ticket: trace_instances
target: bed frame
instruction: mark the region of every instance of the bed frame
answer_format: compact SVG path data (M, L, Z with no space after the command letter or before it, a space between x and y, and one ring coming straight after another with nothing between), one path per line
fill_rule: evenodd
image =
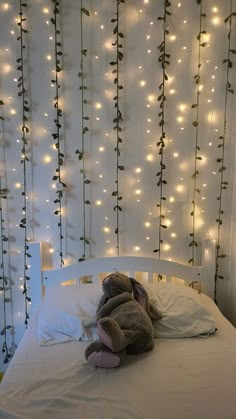
M109 257L88 260L63 267L62 268L52 269L50 246L46 243L29 243L29 252L31 255L31 262L29 271L30 277L31 311L31 315L36 309L42 300L44 295L45 287L63 283L66 281L80 282L86 278L93 282L103 278L110 272L119 271L138 279L142 274L142 279L152 281L160 275L162 276L164 281L170 282L175 278L181 279L187 285L196 285L203 292L212 298L214 297L215 250L215 240L204 240L202 244L202 266L193 266L185 265L171 261L155 258L131 256Z

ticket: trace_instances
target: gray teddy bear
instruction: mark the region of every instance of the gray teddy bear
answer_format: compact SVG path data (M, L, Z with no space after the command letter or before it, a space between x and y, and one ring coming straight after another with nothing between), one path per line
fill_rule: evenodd
M119 366L121 361L121 357L124 352L131 354L138 354L152 350L154 346L154 342L152 320L159 320L161 315L154 306L151 305L146 291L142 285L136 280L120 273L116 272L109 275L103 280L102 288L104 293L98 305L97 312L97 332L100 339L92 343L88 346L85 352L85 357L90 364L97 367L112 368Z

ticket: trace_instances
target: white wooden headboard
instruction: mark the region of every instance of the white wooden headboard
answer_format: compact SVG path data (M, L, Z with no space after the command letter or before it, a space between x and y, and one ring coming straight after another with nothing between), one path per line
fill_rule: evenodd
M204 240L202 244L202 266L191 266L178 263L171 261L155 258L131 256L111 257L92 259L55 269L50 266L49 257L49 246L45 243L29 243L29 251L31 255L31 263L29 272L30 276L31 311L31 315L40 303L43 297L45 287L55 285L72 279L79 282L82 277L91 277L93 282L98 280L100 275L115 271L121 271L134 278L141 272L145 274L148 281L152 281L155 275L162 275L168 283L173 278L178 278L184 280L188 284L192 282L201 282L201 291L213 298L214 294L215 252L215 240Z

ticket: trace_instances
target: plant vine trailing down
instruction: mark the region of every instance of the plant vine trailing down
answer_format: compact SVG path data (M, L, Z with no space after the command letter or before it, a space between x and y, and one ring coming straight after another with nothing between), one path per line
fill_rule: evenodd
M227 58L223 59L223 64L226 64L226 81L225 88L224 111L224 117L223 130L222 135L219 136L219 142L218 147L221 152L220 156L217 160L217 162L220 166L218 172L220 176L219 194L217 198L219 204L218 209L218 215L216 221L218 226L217 228L216 251L216 259L215 282L214 300L217 304L216 292L217 280L225 277L219 273L219 260L227 256L221 252L220 240L221 236L221 227L224 221L222 220L224 212L222 208L223 206L223 191L227 189L228 183L225 179L225 140L227 128L227 108L228 98L229 94L234 94L234 89L233 89L229 80L230 72L233 66L232 55L236 54L236 50L231 48L232 22L232 18L236 16L236 12L232 12L232 0L231 0L230 5L230 12L229 16L225 19L225 23L227 23L229 28L228 35L228 45Z
M116 112L115 118L113 120L114 124L113 129L116 133L116 145L114 149L116 153L116 178L115 183L116 187L112 194L116 200L116 204L113 209L116 213L116 230L115 228L117 254L119 257L120 249L120 239L119 218L119 214L122 210L120 202L123 198L120 192L119 185L119 172L124 170L124 166L120 164L120 146L123 141L121 137L121 130L122 132L121 124L123 120L122 114L120 108L120 92L123 88L120 82L120 62L124 59L122 39L125 38L123 34L120 30L120 4L126 2L123 0L116 0L116 17L110 20L115 24L113 31L115 37L115 41L111 44L116 48L116 56L115 60L110 62L110 64L113 68L112 72L114 75L114 83L116 87L116 93L113 99Z
M87 177L86 173L85 158L85 136L89 129L86 122L90 119L85 113L85 105L89 102L85 96L85 91L87 90L87 86L85 84L84 59L87 55L87 49L84 49L83 38L83 20L84 16L90 16L89 12L83 5L83 0L81 0L80 15L80 37L81 41L80 46L80 71L78 75L81 81L80 87L79 88L81 92L81 150L78 149L74 152L78 155L78 159L82 162L82 168L79 170L82 175L82 183L83 187L82 191L83 201L83 236L80 237L80 240L83 241L83 255L79 258L79 262L84 260L87 258L86 251L86 245L89 246L90 244L90 240L87 236L86 231L86 206L91 204L90 200L86 196L86 185L88 185L92 182Z
M191 257L187 262L193 265L195 264L195 249L198 245L195 235L195 214L197 194L202 193L198 186L197 181L199 175L198 162L202 160L202 158L199 153L200 152L199 139L199 118L200 100L200 96L201 92L200 87L201 74L200 76L201 68L201 49L207 46L207 42L202 42L202 35L206 35L206 30L202 29L203 24L203 20L207 14L203 13L202 0L197 0L197 4L200 6L199 11L199 31L197 35L198 45L198 49L197 72L194 76L194 80L197 87L196 102L191 106L196 112L195 120L191 123L195 129L195 138L194 161L194 171L192 175L193 183L193 190L192 209L190 214L192 218L192 232L188 235L192 238L188 246L191 247Z
M8 302L10 302L9 298L7 298L7 292L9 289L10 285L5 273L5 259L8 252L6 248L7 243L8 239L5 232L3 210L3 200L6 200L8 191L7 188L3 188L1 178L0 176L0 232L1 250L0 273L0 292L2 293L3 301L3 307L2 305L3 312L2 319L3 323L3 327L0 334L3 337L2 352L4 355L4 363L8 363L12 355L9 350L7 342L7 331L11 330L12 326L7 323L7 317L6 308ZM3 105L5 103L0 99L0 105ZM4 117L0 115L0 118L3 122Z
M171 13L168 9L171 5L170 0L165 0L164 5L164 15L156 19L162 23L163 27L163 40L158 47L160 54L158 60L161 65L162 69L162 81L159 86L160 94L157 99L159 103L160 109L158 115L160 119L159 126L161 130L161 134L159 140L156 144L159 150L160 162L160 168L156 175L157 177L157 185L159 188L159 203L156 205L159 209L159 232L158 247L152 251L159 254L159 259L161 256L161 247L163 243L162 234L162 230L167 228L164 222L165 216L163 212L163 201L167 200L164 194L163 186L167 184L164 174L166 167L164 163L164 153L166 133L165 130L165 105L167 97L166 98L165 86L168 76L166 72L166 68L170 65L170 54L166 50L166 38L169 33L167 20Z
M61 86L60 85L58 74L62 71L61 64L61 58L63 54L61 50L62 46L60 40L60 36L61 32L59 28L58 16L60 12L60 0L52 0L53 5L53 17L51 18L51 22L54 27L54 40L55 62L55 78L51 81L55 88L54 106L56 113L54 121L55 125L55 131L52 135L53 139L57 142L54 144L57 150L57 164L56 173L53 177L53 181L56 181L56 191L57 197L54 201L55 204L57 204L57 208L53 213L59 217L58 226L59 230L60 250L60 261L61 267L64 263L63 256L63 239L62 216L62 202L64 194L64 190L67 185L62 181L61 172L61 167L64 163L64 154L61 150L61 124L62 110L60 109L59 102L60 97L59 92Z
M19 4L19 20L17 24L19 27L20 33L17 39L20 45L20 55L17 60L17 71L19 71L18 84L18 95L21 100L22 114L22 135L21 139L22 143L21 156L21 163L23 166L23 190L21 194L23 198L23 203L22 212L23 216L19 225L24 231L24 253L23 294L25 297L25 324L27 328L29 318L28 309L28 304L32 301L28 294L28 288L27 283L30 279L28 272L28 258L30 258L28 242L27 221L27 164L29 161L28 155L29 151L28 145L29 145L28 135L30 131L28 125L28 115L30 111L28 99L27 100L28 93L26 89L25 82L26 75L25 74L25 65L24 63L25 53L24 53L26 46L24 42L25 35L29 32L25 28L26 19L24 13L24 12L27 7L27 3L20 0Z

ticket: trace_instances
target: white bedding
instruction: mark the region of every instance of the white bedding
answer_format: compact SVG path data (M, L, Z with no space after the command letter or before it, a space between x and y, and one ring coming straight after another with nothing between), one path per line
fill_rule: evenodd
M52 346L40 347L37 336L37 315L30 324L0 386L0 419L23 419L124 419L236 419L236 332L232 325L224 318L211 300L202 294L202 298L214 314L218 330L215 335L205 338L165 339L156 340L155 351L138 356L128 356L120 368L110 370L96 369L86 363L83 350L87 347L87 342L68 342Z

